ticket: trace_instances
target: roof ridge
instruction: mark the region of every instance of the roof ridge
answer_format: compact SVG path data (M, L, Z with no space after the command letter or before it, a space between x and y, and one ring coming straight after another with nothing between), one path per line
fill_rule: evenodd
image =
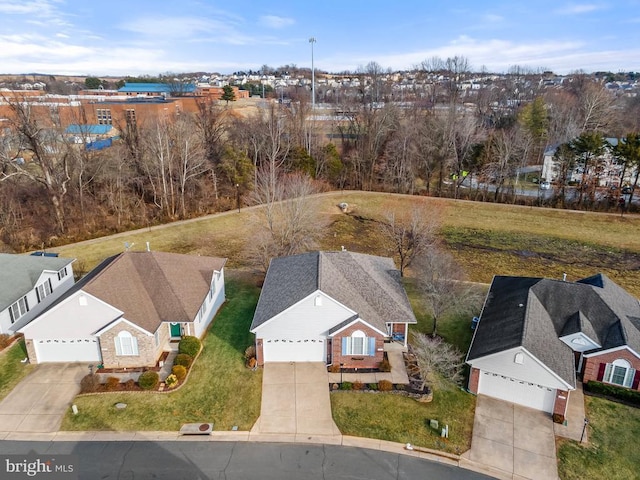
M155 265L161 273L163 278L163 283L168 289L177 301L177 304L185 317L191 320L187 312L180 296L175 291L172 284L167 277L164 270L157 259L156 253L163 253L161 252L150 251L148 252L138 252L141 253L149 253ZM147 291L151 300L151 303L159 318L163 321L167 321L170 319L163 319L161 313L158 309L158 305L153 300L153 295L148 291L146 279L142 274L141 276L137 265L135 265L135 269L142 281L142 283Z
M317 254L317 261L316 266L317 270L316 281L316 290L320 290L320 286L322 285L322 278L321 280L322 272L322 265L323 261L322 260L324 252L322 251L318 251Z

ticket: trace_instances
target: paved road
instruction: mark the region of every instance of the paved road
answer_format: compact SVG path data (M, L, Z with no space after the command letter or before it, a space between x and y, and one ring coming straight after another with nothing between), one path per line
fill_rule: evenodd
M73 454L79 457L78 478L90 480L98 479L107 480L162 479L173 480L224 479L297 480L316 479L321 480L364 479L486 480L492 478L478 473L413 457L365 449L324 445L299 445L264 443L230 442L129 442L38 442L0 441L0 458L5 454L25 454L29 452L40 454Z

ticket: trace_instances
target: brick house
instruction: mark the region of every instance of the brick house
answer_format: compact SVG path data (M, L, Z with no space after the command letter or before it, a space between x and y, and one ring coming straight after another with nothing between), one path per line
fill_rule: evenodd
M383 343L393 338L406 344L408 325L417 322L392 259L350 252L315 252L273 259L270 264L251 326L251 332L255 334L258 365L267 362L323 362L329 365L341 365L345 368L360 368L375 369L383 359Z
M224 280L224 266L227 259L156 252L125 252L107 259L83 278L49 309L20 331L24 334L30 362L35 363L64 362L87 362L107 368L155 367L162 353L170 349L170 342L186 335L202 337L225 299Z
M469 390L552 413L560 420L564 419L569 396L576 387L577 377L582 376L584 382L596 380L638 390L640 378L640 304L636 299L602 273L574 282L535 278L495 276L491 285L467 357L467 362L471 367Z

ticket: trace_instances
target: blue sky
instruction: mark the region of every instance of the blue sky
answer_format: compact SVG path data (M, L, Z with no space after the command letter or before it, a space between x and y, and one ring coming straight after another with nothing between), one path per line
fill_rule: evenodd
M526 1L470 0L447 1L403 0L398 2L371 0L274 1L148 0L0 0L0 73L40 73L86 75L156 74L170 72L202 71L228 73L239 70L258 69L265 64L275 67L287 64L309 67L311 63L310 37L315 37L314 56L316 68L336 72L356 69L372 61L392 70L407 69L430 57L466 56L475 70L506 71L513 65L550 69L559 74L579 70L640 71L640 0L627 0L583 2L535 0Z

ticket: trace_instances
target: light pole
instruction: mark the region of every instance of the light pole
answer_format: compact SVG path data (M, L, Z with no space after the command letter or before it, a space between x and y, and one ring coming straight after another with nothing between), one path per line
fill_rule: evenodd
M312 87L312 113L315 109L315 81L314 58L314 45L316 42L316 37L312 37L308 39L311 46L311 59Z

